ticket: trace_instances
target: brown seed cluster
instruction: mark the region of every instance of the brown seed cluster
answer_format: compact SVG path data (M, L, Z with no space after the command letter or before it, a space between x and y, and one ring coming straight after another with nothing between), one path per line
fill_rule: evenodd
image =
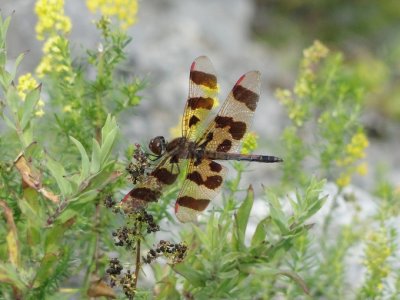
M107 208L112 208L116 205L116 201L113 199L111 195L107 195L105 199L104 200L104 204L106 207Z
M130 175L130 179L134 185L142 181L146 176L146 171L150 165L150 163L148 157L139 144L135 144L135 148L133 154L132 160L126 168L126 170Z
M135 238L136 232L135 228L130 228L126 226L123 226L119 228L115 231L111 233L114 238L114 244L121 247L124 246L128 249L133 249L135 244Z
M113 287L117 286L121 286L125 294L129 299L133 299L135 295L136 291L135 286L135 276L129 270L124 274L121 272L123 268L118 258L111 258L109 262L109 267L106 271L110 278L110 286Z
M138 215L136 219L137 221L145 224L146 226L146 230L148 234L150 233L159 231L160 229L159 225L156 224L152 215L147 212L147 211L143 209L140 209L136 212L138 212Z
M146 233L148 234L159 231L160 229L159 225L157 225L152 215L148 213L145 209L141 208L141 209L136 210L130 214L130 223L134 226L122 226L112 233L115 241L115 245L120 247L125 246L129 250L134 250L137 240L142 238L142 235Z
M175 264L183 261L187 253L187 245L183 243L172 243L168 241L161 240L155 249L150 249L146 257L143 257L143 262L149 264L157 258L163 256L167 258L170 262L170 263Z

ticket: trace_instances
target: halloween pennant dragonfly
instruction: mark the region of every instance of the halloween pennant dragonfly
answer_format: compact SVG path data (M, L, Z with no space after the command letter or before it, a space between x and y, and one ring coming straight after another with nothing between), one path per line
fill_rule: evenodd
M153 170L126 195L122 201L123 207L133 209L143 207L150 202L156 202L161 195L163 188L175 182L182 167L183 161L187 160L186 177L175 204L175 212L178 219L182 222L194 221L199 213L205 210L209 203L219 192L226 174L226 168L216 161L223 160L236 160L269 163L282 162L282 159L274 156L258 155L245 155L238 152L241 143L249 127L258 103L260 91L260 73L256 71L251 71L241 76L226 99L215 118L207 126L206 121L208 114L215 105L218 91L217 80L214 69L209 59L204 56L199 56L192 64L190 70L189 93L184 112L182 123L182 136L168 142L161 136L157 136L150 141L149 148L157 158L158 162Z

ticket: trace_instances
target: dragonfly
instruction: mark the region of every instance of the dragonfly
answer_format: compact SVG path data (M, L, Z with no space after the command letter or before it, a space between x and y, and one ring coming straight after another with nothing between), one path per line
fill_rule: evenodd
M182 120L182 135L168 142L161 136L154 137L149 143L149 149L155 157L156 162L155 166L144 179L140 182L123 198L122 203L125 208L134 209L142 208L151 202L157 202L165 188L175 183L181 171L186 168L186 174L175 204L175 214L178 220L183 223L196 221L198 215L203 212L220 191L224 180L227 174L227 168L218 162L230 160L271 163L283 162L281 158L275 156L251 154L243 154L239 152L241 144L251 124L260 96L260 71L251 71L241 76L236 83L214 118L210 118L210 113L216 105L218 93L218 85L215 70L209 58L205 56L200 56L194 60L190 68L189 91Z

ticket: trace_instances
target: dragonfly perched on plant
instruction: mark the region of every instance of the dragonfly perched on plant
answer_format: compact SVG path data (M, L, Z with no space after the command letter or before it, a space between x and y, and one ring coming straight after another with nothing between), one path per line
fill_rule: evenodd
M150 202L158 201L165 187L174 183L182 169L183 161L188 161L186 169L186 176L175 204L175 213L178 219L182 222L194 221L199 213L205 210L211 201L219 192L227 172L226 168L217 161L228 160L250 161L268 163L283 162L281 158L273 156L249 154L247 155L239 153L239 148L244 137L249 128L259 100L260 90L260 73L256 71L251 71L241 76L232 89L216 116L207 124L207 117L215 105L218 92L217 78L211 62L206 56L199 56L192 64L190 70L189 93L184 112L182 123L182 136L167 142L164 137L158 136L152 139L149 144L149 148L157 158L157 163L153 170L126 195L122 201L124 207L130 209L140 208L145 206Z

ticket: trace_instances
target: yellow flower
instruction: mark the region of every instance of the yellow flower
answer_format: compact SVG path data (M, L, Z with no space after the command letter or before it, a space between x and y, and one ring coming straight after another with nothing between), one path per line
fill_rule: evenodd
M17 88L18 94L23 101L24 101L27 93L32 90L38 87L38 83L37 82L33 77L31 73L27 73L23 75L21 75L18 79L18 83Z
M249 154L253 151L258 147L258 142L257 144L258 136L253 132L248 132L245 136L242 145L241 153L244 154Z
M44 110L40 108L40 109L35 112L35 114L37 117L41 117L45 114Z
M64 15L64 0L37 0L35 7L35 11L38 17L38 21L35 28L38 40L43 40L46 35L51 36L56 36L62 34L66 34L70 32L72 26L71 23L70 18Z
M365 156L365 149L368 147L369 143L367 138L363 132L358 132L353 136L351 141L349 145L347 145L346 150L346 151L349 155L351 157L355 160L357 159L364 158Z
M340 178L337 178L336 183L339 187L344 187L350 184L351 180L351 176L349 174L343 173L338 177Z
M357 167L357 173L362 176L365 176L368 172L368 167L367 163L364 162L364 163L359 164Z
M23 75L21 75L18 79L18 83L17 88L18 94L23 102L24 100L25 102L26 95L31 91L36 88L38 88L38 84L36 80L33 77L31 73L27 73ZM44 101L41 99L39 99L36 105L37 110L35 113L36 116L41 117L45 114L43 108L45 105Z
M366 260L365 258L364 262L367 268L369 274L375 278L379 278L382 280L389 275L390 271L390 267L387 260L392 254L392 250L390 246L390 241L387 236L386 228L381 228L381 230L374 232L370 233L367 238L366 243L367 245L365 251Z
M313 63L317 62L321 59L327 56L329 52L329 49L319 41L315 40L312 46L308 48L303 51L303 56L304 58L302 64L305 66L309 66Z
M66 112L71 112L72 110L72 106L70 105L66 105L65 107L64 105L63 111Z
M43 51L44 55L36 70L37 75L41 78L46 75L53 72L59 75L62 75L64 80L69 83L72 83L74 79L73 72L69 55L69 46L68 41L64 37L58 36L55 36L48 38L43 47Z
M99 11L103 16L112 17L116 17L120 22L120 27L124 30L133 25L136 21L136 17L138 9L138 5L137 0L87 0L86 4L89 10L93 13Z

